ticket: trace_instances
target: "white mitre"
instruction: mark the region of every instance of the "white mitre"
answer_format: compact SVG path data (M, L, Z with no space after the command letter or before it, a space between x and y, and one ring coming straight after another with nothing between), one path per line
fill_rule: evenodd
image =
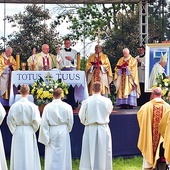
M167 51L165 54L161 56L160 61L162 61L167 62L168 56L167 55Z

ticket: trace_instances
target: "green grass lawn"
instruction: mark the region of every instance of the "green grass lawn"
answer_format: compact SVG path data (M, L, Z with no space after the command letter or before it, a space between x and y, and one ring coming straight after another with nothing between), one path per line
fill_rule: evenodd
M113 158L113 170L141 170L142 168L142 157L125 158L120 157L118 158ZM79 159L73 159L72 164L73 162L73 170L79 170ZM44 170L44 160L42 157L41 160L42 170ZM9 168L9 158L7 161L8 166Z

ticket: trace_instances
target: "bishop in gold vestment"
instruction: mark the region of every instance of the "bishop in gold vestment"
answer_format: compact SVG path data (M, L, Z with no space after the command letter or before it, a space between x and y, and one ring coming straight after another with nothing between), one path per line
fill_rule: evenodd
M92 92L92 86L94 82L98 81L102 83L102 94L105 95L110 94L110 88L109 86L112 81L113 81L113 77L111 67L110 62L107 56L108 55L103 54L102 51L102 47L100 45L96 45L95 48L95 53L91 55L88 59L86 63L86 69L87 81L89 93L91 96Z
M169 111L168 109L161 120L160 124L159 125L159 131L164 139L163 145L164 151L165 149L164 153L164 157L166 158L167 164L169 164L169 168L170 166L170 133L169 135L170 131L170 108Z
M163 143L163 139L160 134L158 130L159 124L160 123L162 118L166 112L166 111L170 109L170 105L164 101L161 97L162 93L162 90L158 87L156 87L153 91L153 99L142 106L141 107L139 111L137 113L137 117L140 130L139 134L138 143L137 145L143 156L143 168L155 168L156 166L157 160L159 159L159 155L160 145L162 141Z
M137 62L135 58L131 56L128 49L126 48L124 49L123 50L123 57L120 58L115 68L114 83L116 87L117 98L116 99L116 105L125 105L132 106L137 106L137 99L140 95L140 90L139 83L137 66Z
M10 79L10 75L11 71L16 70L17 65L15 60L12 55L11 56L13 50L11 49L13 48L9 47L7 48L6 48L5 52L0 55L0 96L5 99L9 99L9 95Z

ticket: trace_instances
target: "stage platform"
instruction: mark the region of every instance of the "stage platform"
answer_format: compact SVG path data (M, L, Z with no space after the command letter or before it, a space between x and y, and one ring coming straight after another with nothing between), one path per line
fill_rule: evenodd
M139 130L136 114L139 108L140 107L137 107L133 109L120 109L116 107L114 107L114 109L110 117L110 121L109 125L111 130L112 138L112 156L115 157L121 156L123 157L127 157L137 155L141 155L141 154L137 147L137 143ZM77 113L79 109L75 109L77 110L74 110L74 123L72 131L70 134L71 140L72 157L75 158L80 158L82 141L82 137L84 129L84 126L81 124ZM10 156L11 140L12 136L7 126L6 121L6 117L1 126L1 130L3 137L4 144L6 156L8 157ZM39 150L40 154L40 156L44 157L44 147L42 144L38 143ZM38 137L38 133L37 131L37 135ZM93 110L92 113L94 112Z

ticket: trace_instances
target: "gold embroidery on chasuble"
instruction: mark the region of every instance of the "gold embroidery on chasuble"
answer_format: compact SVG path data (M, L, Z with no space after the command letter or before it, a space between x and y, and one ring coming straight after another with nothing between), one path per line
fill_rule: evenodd
M153 106L153 119L152 128L153 140L152 138L153 142L153 155L155 156L157 148L159 143L160 137L160 135L158 131L158 126L161 120L163 111L163 106L159 107Z
M95 57L95 61L94 62L96 63L96 67L94 71L94 80L95 82L98 81L100 82L100 65L99 64L101 60L101 57L99 56L97 57Z
M122 70L122 75L121 79L122 83L122 89L125 89L125 82L126 76L126 72L123 72ZM124 90L122 90L122 96L124 96Z
M122 68L122 74L121 79L122 83L121 81L122 89L124 89L120 92L122 92L122 98L124 95L124 91L125 93L124 88L125 90L126 76L126 68ZM126 64L125 63L129 64L129 60L125 61L124 60L122 65Z
M7 88L5 92L2 96L3 99L9 99L9 95L11 80L11 75L10 77L11 73L9 72L14 70L13 69L11 65L9 67L8 64L10 63L10 59L8 58L9 59L4 58L4 62L5 64L8 68L8 73L9 71L8 78L7 77L8 81ZM6 74L6 76L7 76L7 75Z

